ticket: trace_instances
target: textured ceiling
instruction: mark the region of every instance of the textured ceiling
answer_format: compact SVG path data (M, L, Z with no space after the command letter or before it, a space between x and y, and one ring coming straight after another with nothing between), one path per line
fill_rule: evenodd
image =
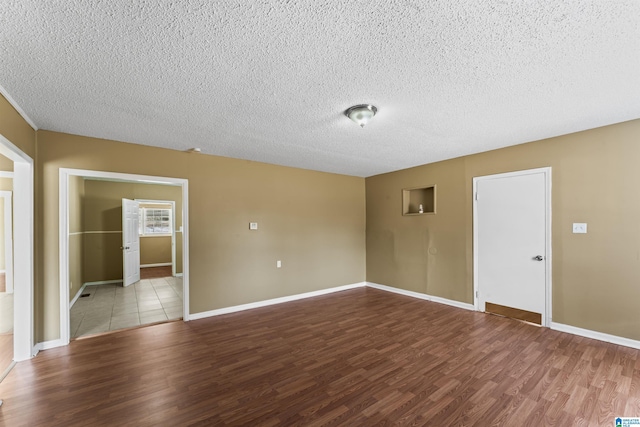
M0 0L0 84L38 128L182 150L200 146L205 153L358 176L368 176L449 158L634 119L640 118L640 0L559 1L555 0L502 1L338 0L282 0L278 1L142 0ZM363 130L342 114L347 107L368 102L378 106L378 115Z

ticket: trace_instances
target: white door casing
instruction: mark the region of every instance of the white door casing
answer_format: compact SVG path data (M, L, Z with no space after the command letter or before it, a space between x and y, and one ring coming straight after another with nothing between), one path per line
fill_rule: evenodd
M484 312L486 302L542 314L542 326L550 325L550 235L550 168L532 170L474 178L474 280L476 308Z
M123 256L123 286L128 286L140 280L140 261L139 238L139 202L122 198L122 230L123 242L122 246Z
M14 162L13 183L13 270L14 292L14 361L26 360L32 357L37 351L34 346L34 304L33 300L34 266L34 160L3 136L0 134L0 153Z
M4 231L4 242L0 243L4 245L5 259L5 273L6 293L13 293L13 287L14 283L13 278L13 230L12 210L13 212L12 203L12 191L0 191L0 197L4 199L4 225L3 223Z
M51 348L68 345L70 341L70 325L69 264L69 246L68 242L69 224L69 177L74 176L105 179L109 180L179 186L182 190L182 231L181 235L182 243L183 321L191 320L189 308L190 297L189 286L190 279L189 256L189 201L188 180L183 178L165 177L79 169L59 168L59 256L60 310L60 339L44 343L42 349ZM17 195L14 199L14 209L17 199ZM33 192L30 199L33 200Z

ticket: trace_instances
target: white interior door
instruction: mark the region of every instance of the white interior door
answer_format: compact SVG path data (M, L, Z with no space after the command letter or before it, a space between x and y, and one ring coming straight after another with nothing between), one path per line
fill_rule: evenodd
M549 228L547 174L550 170L536 170L478 178L474 179L476 186L475 217L476 281L477 309L484 311L487 302L511 308L541 314L542 324L547 326L547 244Z
M128 286L140 280L140 260L139 237L139 202L122 198L122 229L123 243L122 247L123 253L123 286Z

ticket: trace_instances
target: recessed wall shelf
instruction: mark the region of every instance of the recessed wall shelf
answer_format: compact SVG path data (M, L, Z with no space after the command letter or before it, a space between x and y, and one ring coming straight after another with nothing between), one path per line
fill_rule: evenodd
M436 185L429 185L431 186L426 186L402 189L403 215L415 215L436 214ZM420 212L420 204L423 208L423 212Z

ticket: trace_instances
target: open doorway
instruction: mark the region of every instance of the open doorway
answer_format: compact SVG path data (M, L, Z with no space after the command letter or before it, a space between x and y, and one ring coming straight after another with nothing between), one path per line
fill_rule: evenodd
M69 194L72 210L80 213L79 235L69 242L71 254L75 252L73 248L83 245L80 256L75 256L76 264L82 265L80 273L72 274L71 282L84 283L72 300L70 311L70 338L76 339L118 330L169 321L180 320L183 316L183 286L182 277L174 277L174 271L182 272L175 265L175 224L182 225L182 215L175 215L175 204L181 205L181 192L179 187L155 184L100 180L83 177L70 186ZM164 195L171 200L133 200L128 197L135 195ZM120 200L121 225L103 219L117 213ZM109 271L108 265L117 263L121 254L121 271ZM121 247L117 246L117 232L121 233ZM76 230L78 221L72 221L69 226ZM153 270L154 274L147 274L147 270ZM70 267L75 264L72 258ZM167 274L160 274L165 269Z
M144 200L140 199L132 200L122 197L122 247L123 286L127 287L142 279L172 277L176 275L176 261L175 239L176 229L175 200ZM141 186L146 187L152 184L144 184ZM169 190L166 195L171 195Z
M8 191L13 187L13 172L2 171L0 174L0 205L0 372L11 366L14 356L13 334L14 316L13 281L13 228L12 191ZM2 157L3 161L8 159Z
M156 278L175 277L178 273L176 267L176 233L181 231L176 229L175 212L175 202L170 200L153 200L137 199L139 206L139 226L140 254L140 276L141 280Z
M30 359L36 350L34 346L33 295L34 268L33 264L34 254L34 216L33 203L34 197L33 174L34 164L33 159L7 139L0 134L0 154L13 163L13 172L6 177L12 177L12 189L10 213L12 220L11 230L13 239L12 251L5 246L5 256L8 251L12 255L13 277L13 291L12 295L13 309L13 349L12 354L14 362ZM0 374L5 375L11 366L0 366ZM3 210L6 219L8 206L5 202ZM6 245L5 239L1 244Z
M188 321L188 255L186 250L187 228L187 180L81 170L60 169L60 178L61 240L61 315L62 335L65 345L72 338L102 333L114 330L181 318ZM149 239L168 237L176 252L168 262L170 267L175 263L175 273L160 281L153 279L136 280L128 287L123 286L124 272L123 218L122 213L123 199L173 202L171 228ZM138 228L139 212L135 210L135 238L139 241ZM174 252L170 247L169 254Z

